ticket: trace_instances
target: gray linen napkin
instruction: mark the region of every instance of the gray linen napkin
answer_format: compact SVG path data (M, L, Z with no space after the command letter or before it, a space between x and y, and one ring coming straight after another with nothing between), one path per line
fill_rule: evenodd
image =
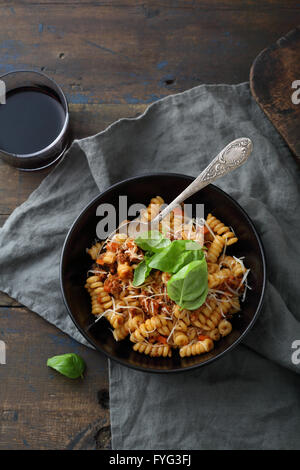
M254 141L254 153L245 166L218 182L219 186L238 200L254 221L264 241L268 265L268 281L265 304L258 321L243 343L221 360L207 367L180 375L163 376L138 372L110 362L110 400L113 449L299 449L300 419L300 379L297 373L300 369L291 359L293 340L300 340L300 321L298 281L300 277L299 249L300 227L298 212L300 197L298 182L299 170L286 145L252 98L248 83L238 85L203 85L178 95L173 95L151 105L143 115L135 119L121 119L98 135L75 142L62 161L23 205L17 208L0 231L0 288L81 342L85 342L68 317L61 298L59 283L59 261L62 244L68 229L78 213L92 198L111 184L127 177L152 171L173 171L197 176L200 171L225 144L237 137L248 136Z

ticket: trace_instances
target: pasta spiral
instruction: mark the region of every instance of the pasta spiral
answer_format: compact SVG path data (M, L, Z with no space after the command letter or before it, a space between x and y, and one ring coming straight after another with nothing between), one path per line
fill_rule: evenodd
M125 263L118 263L117 271L119 278L123 280L126 279L130 278L132 274L133 269L127 262Z
M130 339L132 342L136 342L143 341L144 338L148 336L156 330L158 330L161 334L165 335L169 335L173 326L172 322L160 316L153 316L140 325L135 331L131 334Z
M240 311L241 309L239 299L237 296L233 296L231 300L231 307L229 311L230 314L234 314Z
M208 274L208 285L210 289L215 288L219 286L231 276L231 272L230 269L226 268L224 268L212 274Z
M115 313L108 311L110 312L106 312L105 316L113 328L117 328L121 326L124 322L124 318L121 314Z
M92 315L98 315L103 313L104 311L103 307L99 303L97 297L97 295L93 294L95 295L91 295Z
M215 328L211 330L206 332L205 334L214 341L218 341L220 338L220 332L218 328Z
M110 295L105 292L103 282L99 280L101 278L98 276L92 276L87 279L86 286L85 286L90 294L91 298L92 306L92 313L96 315L100 314L113 305Z
M144 319L142 315L136 315L136 316L129 318L127 324L128 322L128 326L130 333L134 332L139 326L142 322L143 324Z
M228 267L232 272L232 275L235 277L239 277L243 275L246 271L246 270L245 266L234 258L230 256L226 256L221 258L221 265Z
M87 249L87 253L90 255L93 260L96 260L103 244L103 242L97 242L97 243L93 245L90 249Z
M230 322L225 319L219 323L218 328L219 332L223 337L226 336L231 333L232 329L232 326Z
M206 319L205 327L203 327L203 329L208 330L212 330L216 328L222 317L222 315L218 307L214 309L209 318Z
M225 243L224 239L221 236L217 235L216 236L213 241L208 250L207 255L207 261L211 262L212 263L216 263L216 262L222 251L224 247Z
M174 344L178 346L183 346L189 343L189 339L186 333L182 331L174 331L173 336Z
M220 302L218 306L218 308L220 311L223 317L227 315L233 307L232 299L225 296L223 296L222 298L221 296Z
M143 221L149 221L153 219L159 212L161 207L164 203L163 197L157 196L153 198L152 198L149 205L148 205L147 209L142 212L141 219Z
M214 345L213 340L209 338L202 341L198 341L189 345L184 346L180 348L180 356L182 357L186 357L194 355L202 354L206 352L208 352L213 349Z
M207 219L207 223L214 232L221 236L225 241L226 239L226 244L229 246L238 241L238 239L233 232L218 219L211 214L208 214Z
M214 273L220 269L218 264L216 263L212 263L208 262L207 265L208 272L209 274L213 274Z
M195 327L196 326L205 330L207 330L211 328L212 327L208 325L208 320L212 315L215 310L217 303L215 299L211 298L202 306L198 309L193 312L191 317L192 319L192 323Z
M172 353L171 348L169 345L162 345L152 344L144 342L138 342L134 344L133 348L135 351L149 355L152 357L171 357Z
M97 300L104 310L108 309L113 306L112 300L109 294L104 291L104 287L103 286L99 286L95 291L97 294L98 295Z
M115 328L113 332L113 335L116 341L120 341L126 338L126 337L129 333L128 323L126 322L125 324Z

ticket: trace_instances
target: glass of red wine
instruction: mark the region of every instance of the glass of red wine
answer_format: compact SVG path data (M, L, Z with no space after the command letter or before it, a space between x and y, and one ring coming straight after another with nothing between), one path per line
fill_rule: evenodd
M40 170L49 166L61 158L69 145L69 116L67 100L61 88L50 78L39 72L22 70L8 73L0 77L1 90L5 92L5 99L1 99L0 110L0 157L11 165L26 171Z

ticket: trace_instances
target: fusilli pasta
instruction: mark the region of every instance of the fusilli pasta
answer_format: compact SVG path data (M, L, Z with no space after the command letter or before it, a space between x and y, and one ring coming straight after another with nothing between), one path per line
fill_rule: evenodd
M133 239L122 233L115 233L104 242L97 242L87 251L94 263L89 272L85 286L91 298L91 313L97 317L105 317L113 329L113 336L117 342L129 337L135 351L154 357L170 357L177 350L181 358L207 353L213 349L214 343L232 332L231 316L240 311L239 298L244 292L247 283L246 279L248 272L241 258L226 254L227 247L239 241L233 230L210 213L203 223L184 217L180 206L160 223L160 230L163 235L171 240L183 239L197 241L203 248L207 265L208 294L203 304L195 310L188 310L177 305L168 295L168 286L172 273L152 270L141 286L137 287L133 284L134 271L144 259L145 252L139 248ZM157 216L164 201L159 195L151 199L149 206L141 214L141 220L148 221Z

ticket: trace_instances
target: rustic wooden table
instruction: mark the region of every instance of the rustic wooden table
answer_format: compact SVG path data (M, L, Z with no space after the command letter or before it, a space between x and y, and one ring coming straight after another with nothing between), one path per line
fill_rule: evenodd
M297 25L300 17L299 2L276 0L222 0L166 0L149 2L134 0L103 1L79 0L32 0L15 1L5 0L1 2L0 61L0 73L27 68L45 72L62 86L70 103L71 119L74 136L80 138L102 130L117 118L138 115L150 103L169 94L180 92L203 83L236 83L248 80L251 63L260 51ZM0 449L77 449L110 448L107 365L103 356L80 345L33 313L5 295L0 294L0 340L4 340L7 346L7 365L0 365ZM3 224L9 215L39 184L48 172L23 173L0 162L0 223ZM82 355L89 367L84 381L71 381L46 368L46 359L50 356L73 351Z

